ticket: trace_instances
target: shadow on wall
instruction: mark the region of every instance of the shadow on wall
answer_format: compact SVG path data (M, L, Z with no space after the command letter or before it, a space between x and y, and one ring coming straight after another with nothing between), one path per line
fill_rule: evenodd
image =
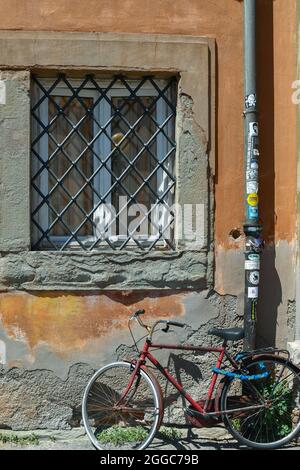
M211 379L211 370L216 361L215 355L211 353L207 354L199 353L194 353L184 354L184 358L179 354L170 353L167 364L167 369L179 384L196 400L204 400L207 396L208 386ZM184 410L190 406L189 402L179 393L177 389L160 374L156 374L162 388L164 399L165 410L164 417L164 422L170 424L181 424L188 423Z
M260 152L261 156L260 163L259 185L260 199L260 213L263 223L263 238L268 243L274 243L275 222L274 183L275 176L274 157L274 141L275 137L274 132L274 48L273 43L274 39L273 22L273 2L269 0L262 0L257 3L257 84L258 104L260 132Z
M275 264L276 253L274 244L275 236L275 220L274 185L275 179L274 156L274 55L273 2L269 0L260 0L257 5L257 89L259 108L260 140L260 151L261 155L260 166L260 180L259 184L260 198L260 213L263 224L263 237L266 242L266 247L263 254L261 264L261 279L258 309L257 342L258 347L275 345L277 324L277 310L282 300L282 288Z
M275 265L276 254L274 246L267 246L264 250L262 258L261 269L261 277L260 294L258 306L257 344L257 347L276 346L276 336L278 308L282 301L282 289L281 284Z

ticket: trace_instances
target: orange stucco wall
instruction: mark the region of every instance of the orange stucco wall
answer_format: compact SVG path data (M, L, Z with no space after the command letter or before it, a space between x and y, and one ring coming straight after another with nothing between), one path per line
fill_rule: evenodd
M291 101L291 86L293 81L297 79L296 64L297 59L296 22L296 2L289 0L288 1L274 2L274 30L276 34L274 42L274 104L275 126L274 130L275 136L274 140L275 146L275 212L277 217L276 232L281 239L289 239L295 232L296 202L296 138L297 134L296 123L296 107Z
M95 292L86 293L79 291L75 293L59 292L42 292L38 293L22 292L3 293L0 297L0 321L3 326L7 337L17 342L25 342L32 355L38 346L45 343L59 358L66 358L74 351L88 352L94 339L99 346L108 348L107 342L112 341L113 336L118 337L124 330L128 337L128 321L130 314L140 308L146 309L147 313L146 322L151 323L158 319L172 316L181 317L185 312L183 301L186 293L161 292L154 295L148 292L108 292L103 293ZM11 367L19 364L10 359L7 364ZM144 332L140 328L138 332Z
M232 228L241 227L243 218L243 121L241 116L243 103L243 4L236 0L98 0L66 0L0 0L2 14L0 18L0 29L75 31L141 32L213 36L217 41L217 158L216 193L216 243L224 248L231 246L228 235ZM258 90L260 106L262 166L261 170L261 213L265 227L265 237L270 241L284 239L289 241L295 238L296 140L296 110L291 101L291 84L296 78L296 0L257 0L258 10Z

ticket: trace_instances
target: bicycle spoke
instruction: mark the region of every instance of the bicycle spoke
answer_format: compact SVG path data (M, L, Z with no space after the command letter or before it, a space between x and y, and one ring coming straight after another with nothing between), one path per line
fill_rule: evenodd
M257 417L256 422L255 420L255 425L253 427L253 432L255 432L259 422L260 421L262 416L264 413L265 412L261 410Z
M255 440L257 440L260 435L261 437L261 432L263 428L263 421L262 417L264 413L261 413L260 416L260 427L259 429Z
M108 405L112 402L108 400L105 397L97 395L96 397L93 393L90 398L90 402L95 403L104 404Z
M241 427L245 425L248 421L248 420L252 418L256 415L259 414L261 410L260 410L256 412L251 414L252 415L247 416L247 417L243 422Z
M100 384L97 384L93 389L91 392L91 399L95 400L96 401L100 401L103 403L108 403L106 404L112 403L115 401L112 391L110 391L110 394L107 393L108 389L108 387L101 387ZM99 397L101 397L101 401L100 399Z
M103 450L120 449L128 450L142 448L147 440L153 438L158 422L160 414L159 403L155 390L146 374L141 372L132 382L132 374L131 365L127 363L118 363L104 368L94 378L84 399L83 414L85 427L88 435L96 447ZM125 388L131 383L130 389Z
M276 384L275 384L272 392L273 392L271 396L273 396L273 394L278 386L281 385L288 380L289 377L294 377L294 376L293 372L290 372L288 376L283 378L283 379L276 382Z
M263 379L259 379L251 384L244 384L238 387L239 379L235 378L228 382L224 390L224 394L230 398L229 404L231 408L239 402L237 398L230 397L230 391L242 387L243 393L240 402L250 406L253 404L261 403L261 397L265 406L254 412L247 413L246 410L231 415L229 410L224 409L224 405L228 400L224 401L222 406L225 419L225 422L234 436L242 443L252 447L263 448L274 448L278 445L288 442L296 433L300 431L300 411L299 407L300 387L299 373L290 363L280 358L271 357L265 358L262 361L256 360L244 367L245 372L249 375L255 375L260 373L261 369L261 362L263 362L265 368L269 371L269 375ZM245 399L245 389L247 393Z

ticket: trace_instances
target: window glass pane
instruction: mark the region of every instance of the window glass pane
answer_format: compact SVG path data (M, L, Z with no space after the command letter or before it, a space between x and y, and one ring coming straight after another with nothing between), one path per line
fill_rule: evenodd
M119 204L119 196L135 195L135 201L129 202L128 208L134 203L141 204L145 207L145 214L150 211L151 206L156 200L156 184L157 176L155 172L150 183L145 184L145 180L153 171L156 165L155 157L157 153L156 138L149 147L145 147L149 140L156 130L154 120L151 120L150 115L155 119L156 115L156 106L151 106L155 97L139 96L137 100L127 97L116 97L112 99L112 113L117 108L123 111L119 114L115 115L112 122L112 139L113 143L118 144L130 130L130 127L135 125L134 132L130 132L129 134L120 145L120 150L115 150L112 159L112 170L115 176L120 177L124 175L121 180L121 184L117 185L112 194L112 200L114 205L118 210ZM145 113L145 108L151 109L150 114ZM130 166L133 159L134 165Z
M67 104L71 97L61 96L52 96L49 101L48 112L49 122L54 121L49 128L48 150L49 160L49 193L53 192L49 198L50 205L54 210L49 210L49 226L58 219L54 212L60 214L64 211L61 221L55 222L49 235L62 236L68 235L70 231L75 231L81 226L77 232L77 236L92 235L92 223L85 220L85 214L89 213L93 207L92 188L86 184L86 179L91 176L93 169L93 156L86 143L91 141L93 137L93 122L90 116L86 114L86 109L78 100L74 100ZM87 108L91 107L93 102L92 98L80 98ZM58 110L57 105L60 109L66 107L63 114L60 114L55 120ZM76 132L73 131L74 126L78 126Z

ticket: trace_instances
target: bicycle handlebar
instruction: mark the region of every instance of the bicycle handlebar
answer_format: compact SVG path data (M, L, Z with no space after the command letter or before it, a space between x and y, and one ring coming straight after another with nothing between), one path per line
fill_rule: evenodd
M174 326L177 327L182 328L186 325L185 324L178 322L166 320L159 320L155 322L152 326L147 325L143 323L139 316L145 313L145 309L142 309L138 310L131 316L129 320L133 320L133 319L137 320L140 325L148 331L148 339L151 340L155 329L158 324L162 323L166 325L162 330L163 331L167 333L169 329L170 326Z
M174 326L182 328L186 325L184 324L179 322L167 321L167 324L170 326Z
M145 313L145 310L144 309L141 309L137 310L134 314L134 316L138 316Z

